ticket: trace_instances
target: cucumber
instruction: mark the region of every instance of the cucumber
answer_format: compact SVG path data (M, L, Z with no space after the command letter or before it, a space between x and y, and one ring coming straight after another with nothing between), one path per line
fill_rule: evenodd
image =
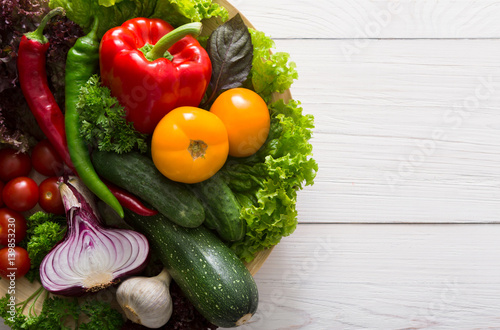
M202 203L205 209L206 217L205 221L208 227L216 230L220 237L225 241L237 241L244 238L246 231L246 223L244 219L240 219L240 212L241 208L235 196L229 187L224 181L220 175L217 174L202 182L190 185L192 190Z
M235 327L248 321L257 310L258 302L258 292L256 284L251 274L234 252L230 249L212 232L203 225L196 228L185 228L176 225L160 214L147 217L125 210L126 214L125 219L128 224L145 235L148 239L153 249L174 280L199 312L210 322L220 327Z
M196 227L202 224L205 218L205 214L203 206L194 193L181 184L171 181L159 172L150 158L135 152L120 154L113 152L94 151L92 155L92 162L98 174L104 178L120 187L129 191L141 198L161 213L168 217L172 221L181 226L192 228Z

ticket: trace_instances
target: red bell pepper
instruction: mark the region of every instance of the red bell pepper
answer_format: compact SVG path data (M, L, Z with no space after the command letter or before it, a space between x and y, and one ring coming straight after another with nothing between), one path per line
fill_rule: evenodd
M201 30L201 23L189 23L174 30L171 25L159 19L136 18L127 21L120 26L107 31L101 40L100 51L100 64L101 76L103 84L110 88L111 92L125 108L127 120L131 122L138 131L148 134L152 133L158 122L171 110L180 106L198 106L208 86L211 77L212 67L209 56L205 50L192 35L198 35Z

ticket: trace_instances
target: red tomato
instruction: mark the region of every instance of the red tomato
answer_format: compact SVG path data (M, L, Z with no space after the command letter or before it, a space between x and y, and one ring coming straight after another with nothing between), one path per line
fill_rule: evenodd
M2 192L5 185L1 180L0 182L0 206L3 206L4 204L2 196Z
M41 208L47 212L62 215L64 215L65 211L61 196L59 190L58 177L50 177L41 182L39 186L39 198L38 202Z
M7 208L2 208L0 211L0 245L6 245L10 243L15 244L19 243L26 235L27 226L26 221L24 217L21 213L11 210Z
M6 184L2 192L3 201L7 207L16 211L22 212L27 211L37 205L38 199L38 187L35 181L28 177L18 177L13 179Z
M7 182L8 181L17 177L22 176L27 176L31 169L31 160L29 155L21 153L14 149L10 148L5 148L0 150L0 180Z
M32 152L31 157L32 164L34 169L38 172L46 176L56 176L62 174L64 168L63 161L49 140L45 139L37 143Z
M24 276L29 270L31 266L31 262L29 258L28 252L23 248L17 246L15 247L5 247L0 250L0 276L1 276L10 280L17 279Z

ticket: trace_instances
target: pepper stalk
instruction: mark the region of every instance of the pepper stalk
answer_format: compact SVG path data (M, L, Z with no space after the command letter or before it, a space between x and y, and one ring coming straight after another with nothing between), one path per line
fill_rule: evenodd
M185 24L173 30L162 37L154 46L147 44L141 50L145 55L146 59L153 61L159 58L166 58L172 61L173 57L168 50L172 46L183 38L188 35L197 36L201 33L202 28L202 24L199 22L194 22Z
M64 9L61 7L57 7L45 15L36 30L29 32L25 33L24 35L30 40L36 41L40 43L41 44L45 44L49 42L47 38L43 35L43 32L46 26L50 20L54 17L58 15L64 15Z

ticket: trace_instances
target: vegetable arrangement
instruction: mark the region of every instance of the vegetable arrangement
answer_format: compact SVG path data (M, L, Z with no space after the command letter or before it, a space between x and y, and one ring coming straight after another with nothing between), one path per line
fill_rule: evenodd
M0 275L9 279L8 262L13 261L17 269L15 276L41 282L42 287L24 302L11 306L9 293L0 302L0 314L12 328L67 327L98 329L119 329L123 323L107 303L101 303L93 309L77 300L68 300L67 309L61 309L62 296L92 297L96 292L109 287L118 287L117 299L128 320L154 328L167 327L189 309L176 308L177 295L168 288L179 288L206 328L233 327L247 323L258 308L258 291L254 280L244 263L252 260L258 252L278 244L281 238L292 233L297 225L296 199L298 190L313 183L317 168L309 141L312 134L313 116L303 115L299 101L274 100L272 96L288 89L298 74L286 53L270 53L274 45L269 36L247 27L239 14L230 19L226 9L210 0L120 0L51 0L48 5L42 2L43 13L32 14L34 32L19 37L17 64L20 81L7 89L21 88L38 129L20 130L20 126L4 119L5 93L0 92L0 164L0 207L0 244L7 246L0 251ZM78 28L64 54L63 100L56 96L50 73L50 39L43 35L62 19ZM201 20L215 16L220 25L206 36L200 37ZM33 313L35 302L46 292L41 314ZM9 8L12 19L27 18L13 8ZM16 236L8 236L9 223L16 226ZM88 314L91 322L81 323L78 314ZM159 265L163 270L159 276L150 273ZM40 175L37 182L32 180L33 169ZM19 194L14 203L11 197L12 190ZM32 213L36 204L45 211ZM185 323L185 329L197 328L194 324ZM104 222L116 224L122 228L107 226Z

